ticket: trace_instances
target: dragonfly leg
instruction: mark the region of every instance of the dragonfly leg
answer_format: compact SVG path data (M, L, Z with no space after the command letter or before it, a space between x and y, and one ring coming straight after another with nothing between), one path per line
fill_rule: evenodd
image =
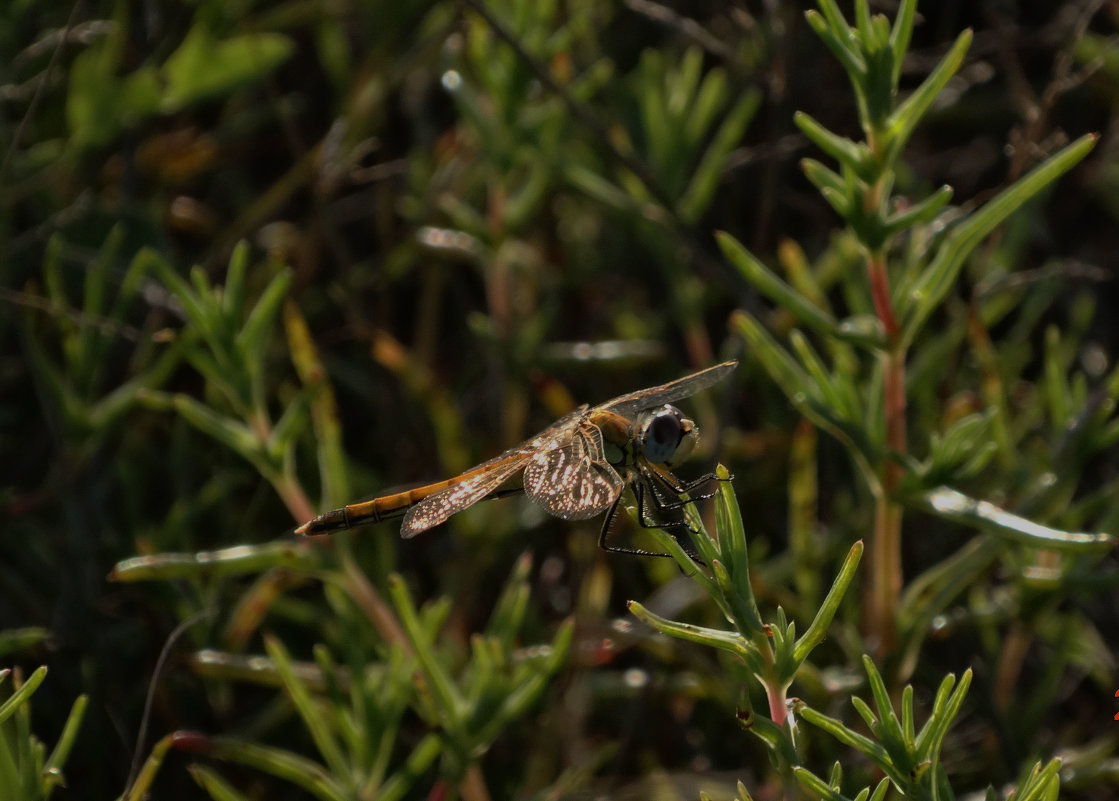
M684 502L673 505L660 498L657 491L645 482L638 480L631 483L638 511L638 523L644 528L657 528L667 531L677 541L688 556L698 563L703 564L694 548L679 537L677 532L687 532L689 536L695 531L685 520L669 520L657 519L655 514L650 514L651 509L657 512L670 511L681 508Z
M726 479L720 478L714 471L700 476L693 480L682 484L682 492L688 494L692 500L705 500L714 496L718 491L718 482L733 480L733 476L728 476ZM714 488L700 492L697 491L706 485L711 486L715 481Z
M685 483L677 481L671 474L664 475L643 465L639 470L640 480L634 483L643 484L649 496L652 508L660 513L682 509L685 505L712 497L713 492L696 493L696 491L715 476L704 476L692 482Z
M714 473L708 473L688 482L682 482L670 473L651 469L646 465L642 465L641 471L651 485L665 491L665 495L670 496L671 500L654 491L658 510L679 509L688 503L711 498L718 492L717 488L700 490L711 483L730 479L723 479ZM679 496L688 495L687 500Z
M639 549L616 546L609 544L609 536L611 525L620 506L624 495L620 493L618 497L611 505L607 511L598 539L598 547L607 552L641 556L671 557L671 553L655 552ZM638 503L640 508L641 503L639 499Z

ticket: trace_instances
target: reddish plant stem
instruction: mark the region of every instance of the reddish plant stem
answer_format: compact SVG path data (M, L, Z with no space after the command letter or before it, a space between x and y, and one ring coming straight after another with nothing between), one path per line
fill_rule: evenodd
M899 327L893 310L884 253L877 251L869 255L867 264L870 287L874 306L876 314L883 326L887 336L892 342L897 336L899 332Z
M900 540L901 536L902 510L896 499L896 491L904 473L899 457L907 453L905 374L905 352L899 338L900 329L892 307L884 253L877 251L868 256L868 275L876 312L888 338L888 346L883 358L883 397L886 444L886 454L881 466L880 485L876 499L875 529L870 551L870 581L864 595L866 636L874 642L876 655L882 656L896 645L895 614L900 596L902 581Z
M291 476L285 476L273 482L276 490L289 510L294 520L301 523L311 519L315 514L314 507L298 479Z
M787 701L785 689L774 683L767 683L766 687L767 697L771 720L780 726L784 726L787 718Z
M300 483L293 475L277 472L269 468L262 472L273 486L296 521L303 522L314 516L314 507ZM264 448L272 436L273 428L268 412L259 406L253 413L246 418L247 423Z

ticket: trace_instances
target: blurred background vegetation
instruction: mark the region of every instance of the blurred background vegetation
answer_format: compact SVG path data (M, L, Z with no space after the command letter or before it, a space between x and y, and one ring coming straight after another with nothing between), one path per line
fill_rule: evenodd
M565 524L515 499L483 504L416 540L401 542L392 523L315 545L284 540L284 533L313 513L406 484L450 476L528 437L579 402L597 402L732 357L743 363L730 381L688 405L705 433L694 475L718 459L731 467L746 520L758 604L808 622L850 545L873 528L873 512L841 446L814 431L727 324L742 309L780 337L793 325L724 258L713 235L726 230L797 287L815 286L847 315L870 313L859 245L800 171L800 159L823 157L792 122L798 110L857 140L858 117L844 73L803 19L810 2L682 3L563 1L71 3L12 0L0 13L0 665L50 669L31 702L30 730L53 744L78 696L89 698L56 798L114 798L125 789L132 761L168 732L187 730L311 754L323 741L279 689L290 654L313 684L332 672L326 650L356 678L367 665L393 660L384 611L398 571L418 604L447 598L424 625L461 664L516 569L503 609L521 622L514 647L554 642L565 655L523 708L509 708L500 732L475 732L478 751L424 764L402 797L425 797L445 779L464 797L650 797L726 797L740 778L758 798L774 797L766 754L734 721L743 686L718 656L655 636L625 613L630 598L669 614L716 618L669 560L619 558L595 550L598 521ZM1114 532L1119 515L1114 317L1119 165L1113 116L1119 105L1119 6L1111 2L923 2L900 83L916 87L966 27L975 31L966 60L909 143L893 192L920 198L944 183L956 191L948 214L898 247L898 261L916 257L947 226L1082 133L1101 133L1093 154L979 247L911 357L909 419L917 458L930 438L967 414L998 406L997 457L960 488L1054 527ZM1004 785L1035 760L1065 754L1064 797L1111 799L1119 786L1116 561L1107 553L1060 564L1026 546L1007 547L931 614L912 653L885 658L926 703L945 673L974 669L973 688L943 756L958 790ZM158 798L198 798L223 783L250 798L304 798L307 791L265 769L173 753L153 783ZM854 591L795 693L836 715L862 680L859 595ZM939 563L961 571L974 530L916 513L905 518L903 560L907 584ZM401 706L386 743L364 743L370 763L398 766L438 726ZM191 618L152 691L151 731L136 744L149 683L170 632ZM821 770L846 753L836 743L814 742ZM379 675L362 708L396 696ZM252 546L202 561L191 553Z

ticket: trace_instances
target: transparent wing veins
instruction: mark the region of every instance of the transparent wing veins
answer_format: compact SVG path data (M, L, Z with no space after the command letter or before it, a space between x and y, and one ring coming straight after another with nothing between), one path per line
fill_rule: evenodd
M665 384L619 396L594 408L598 409L609 410L630 417L636 412L687 398L717 383L727 376L737 365L737 361L727 361Z
M405 515L401 528L401 537L410 538L445 521L451 516L478 502L497 489L531 460L531 453L504 455L505 464L498 464L504 457L499 457L478 467L493 463L496 467L437 492L414 505Z
M525 466L534 456L554 442L568 437L588 409L588 405L582 405L558 420L532 438L466 472L482 471L476 475L443 489L415 504L405 515L401 528L401 537L411 538L445 521L453 515L480 501L493 492Z

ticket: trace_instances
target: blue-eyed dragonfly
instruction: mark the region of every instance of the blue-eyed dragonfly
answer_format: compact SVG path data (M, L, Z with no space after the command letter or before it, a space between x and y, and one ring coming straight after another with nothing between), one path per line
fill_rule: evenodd
M598 543L604 550L637 553L645 552L610 546L607 541L611 523L628 487L634 496L640 524L645 527L684 527L682 519L664 520L666 513L680 510L687 502L711 496L702 490L718 479L710 473L691 481L680 481L671 470L690 455L698 439L698 426L671 403L690 396L726 378L738 364L730 360L665 384L626 394L596 406L582 405L532 438L455 477L326 512L298 527L296 533L306 535L324 534L403 516L401 535L408 539L446 521L449 517L482 500L520 492L551 515L567 520L582 520L606 513Z

